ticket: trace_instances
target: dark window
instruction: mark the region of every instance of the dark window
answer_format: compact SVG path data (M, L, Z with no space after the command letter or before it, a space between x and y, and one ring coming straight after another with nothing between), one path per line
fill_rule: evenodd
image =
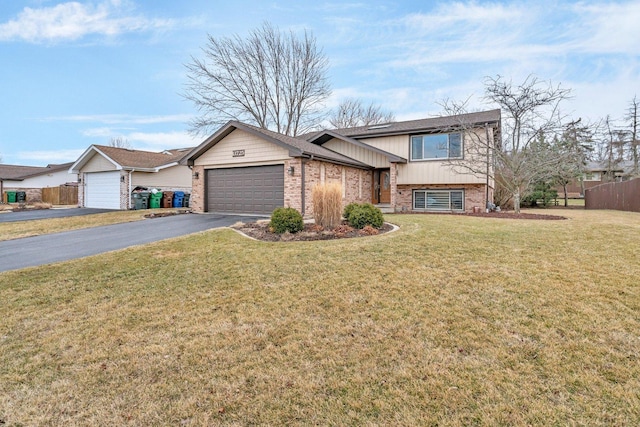
M435 159L458 158L462 158L462 148L463 142L462 133L452 133L448 134L435 134L416 136L411 137L411 160L428 160Z

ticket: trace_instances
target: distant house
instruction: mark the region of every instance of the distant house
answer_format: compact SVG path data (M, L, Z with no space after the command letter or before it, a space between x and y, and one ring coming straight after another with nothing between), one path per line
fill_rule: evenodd
M69 168L72 163L65 163L63 164L50 164L45 167L10 165L0 164L0 194L4 194L7 191L24 191L26 194L27 201L42 200L42 188L55 187L62 185L75 185L77 182L77 174L69 172Z
M586 190L607 182L620 182L629 179L633 168L633 163L630 161L624 161L616 164L611 168L604 162L589 162L585 167L585 171L580 178L575 180L567 185L567 196L570 198L580 198L584 196ZM557 188L560 197L564 197L564 191L562 187Z
M306 216L312 215L311 192L315 185L327 182L340 182L343 189L343 205L352 202L369 202L391 212L415 211L461 212L484 209L487 196L492 200L494 182L490 177L456 170L456 162L461 162L471 146L486 135L494 140L500 131L500 110L493 110L457 116L431 118L344 129L325 130L298 137L291 137L236 121L229 122L183 158L183 163L193 168L191 205L194 211L269 214L278 206L291 206Z
M153 152L98 145L92 145L70 167L70 172L78 174L80 183L78 189L78 204L82 207L114 209L132 209L131 195L133 190L139 187L160 189L170 191L191 191L191 171L187 166L178 164L180 160L189 152L190 148L167 150L160 152Z

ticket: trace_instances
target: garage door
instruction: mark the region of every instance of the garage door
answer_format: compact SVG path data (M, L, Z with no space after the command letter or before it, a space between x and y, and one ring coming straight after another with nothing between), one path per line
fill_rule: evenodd
M91 208L116 209L120 209L120 171L112 171L110 172L99 172L87 173L85 176L85 197L84 206Z
M284 165L271 165L267 166L214 169L207 171L207 206L209 212L249 213L254 214L271 214L276 207L282 207L284 203Z

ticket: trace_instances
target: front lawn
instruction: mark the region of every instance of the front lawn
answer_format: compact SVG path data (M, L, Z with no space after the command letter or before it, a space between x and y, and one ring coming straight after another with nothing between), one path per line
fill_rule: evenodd
M249 240L230 230L211 231L57 265L0 274L0 424L11 425L529 425L636 425L640 417L640 214L608 211L555 210L549 212L570 217L568 221L511 220L442 215L390 215L385 218L401 226L398 232L364 238L314 242L268 243Z

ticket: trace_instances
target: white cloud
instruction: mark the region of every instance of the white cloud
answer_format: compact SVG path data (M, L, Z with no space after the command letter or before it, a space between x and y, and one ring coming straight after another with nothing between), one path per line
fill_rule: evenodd
M185 132L174 131L172 132L157 132L151 133L139 132L135 132L123 135L132 146L137 149L152 151L160 151L164 149L171 149L178 148L193 147L201 143L203 140L194 138Z
M101 115L83 115L61 116L55 116L47 117L41 120L48 121L60 121L83 122L92 122L112 125L117 124L129 125L140 124L178 123L184 123L190 120L192 116L188 114L158 115L154 116L116 114L103 114Z
M22 151L17 153L15 157L19 159L27 161L27 164L51 164L64 163L74 161L86 150L82 149L76 150L70 149L65 150L53 150L31 151Z
M20 39L31 43L48 42L56 42L64 40L77 40L89 35L116 36L123 33L144 31L168 28L174 25L173 20L161 19L149 19L142 16L129 16L125 13L130 11L128 3L120 0L107 0L97 4L72 2L61 3L51 7L35 8L25 7L16 18L0 25L0 41L6 41Z

